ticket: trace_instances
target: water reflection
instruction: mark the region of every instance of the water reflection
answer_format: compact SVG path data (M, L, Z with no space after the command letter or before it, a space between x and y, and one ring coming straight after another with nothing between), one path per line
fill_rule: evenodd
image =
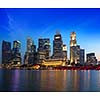
M15 70L15 72L14 70L11 78L11 82L12 82L10 86L11 86L11 91L18 91L19 89L18 90L19 86L18 88L19 82L19 78L20 74L18 70ZM14 84L14 85L13 86L13 84Z
M55 92L64 91L62 92L66 91L70 92L75 91L100 91L100 71L94 71L90 70L86 71L82 70L81 71L73 70L75 71L59 70L36 70L38 71L32 70L0 70L0 91L41 91L50 92L57 91Z
M85 91L89 91L90 87L90 71L86 71L84 70L80 72L80 89L78 90Z
M100 71L98 71L98 78L97 76L98 80L98 85L97 85L100 91Z

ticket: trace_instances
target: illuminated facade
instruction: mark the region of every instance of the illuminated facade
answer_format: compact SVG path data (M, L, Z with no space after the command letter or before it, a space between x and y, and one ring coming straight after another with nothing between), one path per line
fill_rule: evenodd
M21 45L20 41L13 41L13 51L17 53L19 53L21 48Z
M31 37L28 37L27 40L27 52L29 53L37 51L36 50L36 48L33 41Z
M38 63L41 63L43 61L41 60L48 59L50 58L50 50L51 52L50 45L50 39L48 38L39 38L38 43L38 56L37 54Z
M36 62L36 58L35 60L36 53L35 55L36 51L36 45L34 45L34 40L33 42L32 38L28 37L27 40L27 50L24 57L24 64L35 64Z
M51 66L55 67L60 66L66 66L66 60L58 59L46 59L48 60L43 60L42 63L43 66L48 66L46 67Z
M78 45L76 46L75 55L75 64L80 64L80 46Z
M77 44L76 37L76 33L74 32L72 32L70 36L70 47L78 45Z
M67 47L64 43L62 49L63 55L63 59L66 59L67 62Z
M3 41L2 44L2 66L4 66L5 68L5 66L10 64L11 56L11 43L6 41Z
M77 45L76 37L76 33L74 32L72 32L70 38L70 64L80 64L80 47L81 46Z
M85 50L84 49L80 49L80 64L83 65L85 64Z
M79 64L80 62L80 46L78 45L79 46L74 46L70 47L70 55L71 59L70 57L70 63L73 64Z
M53 57L54 59L58 59L63 57L63 50L62 52L63 47L63 43L61 34L58 32L56 32L55 36L54 34L53 47Z
M77 43L76 38L76 33L74 32L72 32L70 36L70 63L73 64L71 63L75 64L77 60L76 61L76 57L77 51L76 53L77 49L76 47Z
M21 50L21 45L20 41L13 41L13 47L12 51L11 64L13 66L20 66L21 64L21 53L20 48Z

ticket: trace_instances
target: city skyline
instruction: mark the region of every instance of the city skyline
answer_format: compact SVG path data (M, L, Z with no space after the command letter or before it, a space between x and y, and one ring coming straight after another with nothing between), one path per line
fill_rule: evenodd
M36 49L36 44L35 46L34 42L31 37L27 37L26 51L24 55L24 57L22 57L20 49L21 49L21 42L17 40L14 40L13 43L13 49L11 46L11 42L5 41L3 39L2 44L2 65L5 66L19 66L23 64L28 65L32 65L39 64L45 66L58 66L59 64L63 66L68 65L83 65L99 65L99 62L95 55L95 52L87 53L85 56L85 49L81 49L81 47L78 43L77 45L76 33L74 32L73 31L70 35L70 59L68 59L67 52L68 51L66 45L67 44L63 44L62 36L61 36L60 32L57 31L55 35L54 34L53 47L53 51L52 55L51 52L50 39L48 38L39 38L38 41L38 45ZM85 61L85 57L86 55L86 59Z
M1 48L2 40L6 40L10 42L14 41L15 40L20 40L21 42L21 47L22 55L24 55L26 50L26 40L27 36L29 36L34 40L34 44L37 45L38 43L38 38L42 36L44 38L50 38L51 48L52 49L53 42L53 37L57 29L58 30L59 30L62 36L62 38L64 42L64 44L66 44L68 48L68 59L69 57L69 51L70 37L70 33L73 31L75 31L77 35L77 41L80 46L86 50L86 54L87 53L95 52L96 54L97 59L100 60L100 54L99 49L100 51L98 44L100 40L99 39L100 34L98 33L100 32L99 27L99 21L100 15L99 13L100 9L52 9L54 8L46 9L15 9L11 8L13 9L0 9L0 15L1 13L0 19L1 23L0 24L0 46Z

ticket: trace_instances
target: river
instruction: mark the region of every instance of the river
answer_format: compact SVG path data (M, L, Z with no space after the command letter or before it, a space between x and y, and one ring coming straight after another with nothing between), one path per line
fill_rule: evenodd
M100 71L92 70L10 70L0 69L0 91L3 92L12 92L10 91L19 92L93 92L100 92Z

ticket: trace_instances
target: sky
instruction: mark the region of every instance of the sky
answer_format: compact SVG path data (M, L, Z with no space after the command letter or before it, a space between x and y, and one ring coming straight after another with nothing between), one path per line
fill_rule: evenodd
M38 48L38 38L41 37L46 38L50 38L51 46L51 50L53 47L53 42L54 36L56 33L56 31L60 31L61 35L62 35L63 43L67 45L68 51L68 59L69 57L69 53L70 35L72 31L74 31L76 32L77 44L83 49L85 49L85 53L88 53L95 52L97 59L100 60L100 18L100 9L95 8L65 8L41 8L15 8L17 9L11 8L0 8L0 47L1 49L2 42L2 40L5 40L11 42L13 45L13 41L16 40L22 41L21 42L21 47L22 57L25 53L26 49L26 41L27 37L31 37L34 41L34 43ZM0 51L0 63L1 61L1 50Z

